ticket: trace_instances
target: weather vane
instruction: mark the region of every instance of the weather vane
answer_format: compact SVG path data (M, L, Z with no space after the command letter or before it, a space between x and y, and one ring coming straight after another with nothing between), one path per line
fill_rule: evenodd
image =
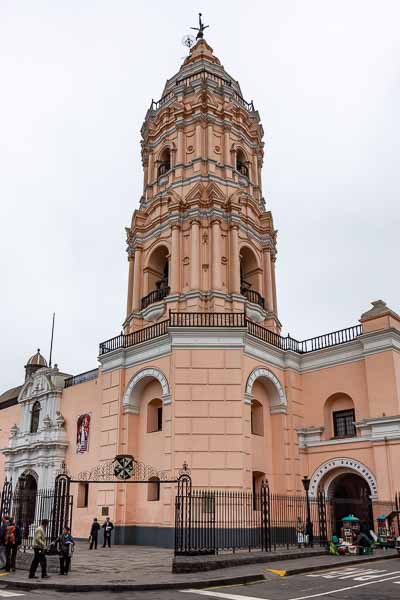
M204 23L202 21L202 13L199 13L199 26L198 28L192 27L190 28L197 31L198 32L196 38L196 39L200 39L204 38L204 30L210 26L208 25L204 25Z

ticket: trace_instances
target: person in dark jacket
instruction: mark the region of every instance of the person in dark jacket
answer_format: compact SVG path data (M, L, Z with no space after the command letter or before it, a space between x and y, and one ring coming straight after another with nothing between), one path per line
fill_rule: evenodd
M97 549L98 539L98 534L100 529L100 525L98 522L97 518L94 518L93 521L91 528L90 535L90 549L93 549L93 545L95 549Z
M71 559L73 551L75 544L75 542L71 534L71 531L69 527L65 526L62 534L58 537L57 542L57 548L59 553L60 569L60 575L67 575L70 569Z
M111 547L111 534L114 527L113 523L111 522L109 517L107 517L105 522L103 523L102 527L104 530L104 538L103 549L107 544L110 549Z
M5 570L8 572L12 571L15 572L16 570L16 559L18 547L21 543L21 534L20 529L14 522L11 517L7 526L5 530L5 540L6 563Z
M5 536L5 532L9 521L9 517L5 514L2 518L1 520L0 529L0 569L5 568L6 562Z

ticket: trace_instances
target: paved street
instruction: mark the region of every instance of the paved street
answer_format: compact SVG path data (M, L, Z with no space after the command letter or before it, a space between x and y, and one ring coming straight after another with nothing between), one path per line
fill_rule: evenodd
M171 591L135 592L121 592L113 595L120 600L207 600L279 600L310 600L314 599L355 600L397 600L400 596L400 558L399 560L381 561L304 575L281 577L275 574L267 573L265 581L248 585L222 587L198 590ZM0 589L0 597L19 598L26 600L40 599L47 600L66 598L73 600L81 599L83 594L59 592L40 590L30 592L26 591L14 590L10 587L6 589ZM84 593L86 600L110 599L110 592ZM0 586L4 582L0 579ZM154 579L158 574L154 573Z

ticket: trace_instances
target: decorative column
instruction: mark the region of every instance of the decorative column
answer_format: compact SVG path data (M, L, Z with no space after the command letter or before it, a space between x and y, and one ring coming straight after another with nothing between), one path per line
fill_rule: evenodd
M137 246L135 250L134 269L133 289L132 302L132 310L140 310L141 306L141 296L140 298L141 290L141 260L142 248Z
M270 250L267 248L263 248L264 268L264 296L266 303L266 309L270 312L272 312L274 308L273 298L272 279L271 256Z
M183 164L184 162L184 136L183 127L181 126L178 127L177 152L177 164Z
M180 226L177 224L173 224L171 228L171 254L169 268L169 278L170 294L174 294L179 293L180 289L179 284L180 286Z
M207 129L207 157L209 160L212 156L213 152L213 143L212 145L213 139L213 128L212 123L208 122Z
M273 302L273 306L275 314L277 315L277 294L276 290L275 271L275 257L271 256L271 260L272 280L272 284Z
M193 220L191 224L191 290L198 290L200 287L199 255L200 247L200 237L199 233L200 229L200 224L198 220Z
M211 274L212 290L221 290L221 243L220 228L220 224L218 220L213 220L211 224L212 226L212 257Z
M230 233L231 245L230 257L231 271L231 293L236 294L240 294L240 265L239 248L238 233L239 229L238 225L234 224L231 228Z
M229 135L229 128L225 127L224 132L224 160L225 166L230 166L231 164L231 160L229 142L230 142Z
M134 264L135 260L134 257L134 253L131 254L131 249L129 249L128 261L129 263L128 287L127 298L127 317L128 317L132 310L132 300L133 300L132 296L133 288L134 268Z

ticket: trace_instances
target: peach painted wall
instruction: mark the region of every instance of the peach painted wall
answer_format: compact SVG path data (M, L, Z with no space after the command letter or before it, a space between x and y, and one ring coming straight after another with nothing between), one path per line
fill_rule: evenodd
M97 465L102 441L101 420L100 389L99 380L97 379L64 389L61 404L61 411L66 421L65 425L69 443L66 455L66 461L68 469L73 477L77 477L80 472L88 470ZM97 486L89 485L88 508L78 508L78 484L71 485L71 492L74 497L73 519L74 535L78 537L88 537L93 516L101 519L101 506L103 502L97 490ZM89 451L82 453L76 453L77 420L79 416L86 413L90 415Z
M19 424L20 420L20 416L21 412L19 403L17 405L9 407L0 411L0 448L4 448L8 447L10 435L10 428L15 424ZM5 474L5 456L0 451L0 486L4 480Z

